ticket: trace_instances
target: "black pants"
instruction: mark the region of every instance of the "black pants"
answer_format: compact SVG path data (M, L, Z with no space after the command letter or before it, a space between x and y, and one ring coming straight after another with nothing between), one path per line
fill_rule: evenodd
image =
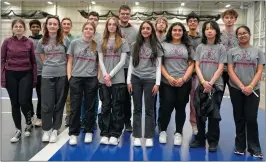
M11 71L7 70L6 73L6 88L10 98L12 109L12 114L13 120L17 129L21 130L21 110L26 120L26 124L31 124L31 120L32 112L30 105L31 105L30 101L33 87L33 77L32 70L22 71Z
M185 83L180 87L174 87L168 84L161 82L160 91L160 95L162 99L161 101L162 105L160 114L159 115L160 117L161 131L166 131L171 118L171 114L172 114L174 107L175 109L175 120L176 128L175 132L178 133L182 134L183 130L184 122L185 124L186 114L185 109L187 104L189 101L189 95L191 88L191 80L189 80L189 81Z
M125 93L127 93L127 89L124 83L120 84L113 84L110 88L103 84L100 84L99 91L99 95L102 102L102 106L101 113L99 120L99 126L101 131L100 136L112 137L110 136L115 137L117 138L121 136L123 128L124 128L124 117L123 106L125 98Z
M158 95L157 96L158 92L155 96L154 103L154 113L155 125L156 127L157 121L160 121L159 120L159 114L158 116L158 120L157 119L157 106L156 108L157 103L157 99Z
M220 134L220 128L219 123L221 119L220 113L220 109L221 103L223 96L223 92L221 91L217 91L217 92L213 94L212 104L211 105L213 106L213 110L209 113L207 117L208 121L208 134L207 138L209 145L216 146L218 145ZM205 135L206 120L205 120L200 116L198 114L196 115L197 123L198 133L195 138L200 142L203 143L205 143L206 136Z
M131 125L131 120L130 120L132 115L131 108L131 96L128 91L125 93L125 98L123 106L124 116L124 123L126 124L130 123ZM125 80L126 81L127 81L127 77L128 69L126 68L124 68Z
M229 87L229 76L227 71L224 71L222 75L223 81L224 83L223 94L223 96L225 91L226 85Z
M85 127L84 132L87 133L93 133L93 128L95 121L95 108L97 93L98 81L97 77L74 77L72 76L69 81L70 89L70 109L71 107L70 115L69 136L74 135L78 136L80 132L80 124L81 108L83 96L84 94L85 99L85 103L84 107L85 113Z
M144 92L145 112L145 130L144 137L147 138L153 138L154 136L155 130L154 109L154 104L155 96L152 96L152 90L155 84L155 79L141 79L134 75L132 75L131 84L132 82L133 96L134 105L133 118L133 136L137 138L141 138L142 136L142 102L143 92Z
M38 119L41 119L41 84L42 76L40 75L37 76L37 80L36 91L38 100L37 104L37 108L36 113Z
M47 131L51 129L59 130L61 126L62 122L64 107L66 100L68 89L68 84L67 75L62 77L46 78L42 78L41 93L42 98L41 102L42 122L42 130Z
M252 93L248 96L244 95L241 91L232 87L228 90L230 90L230 96L233 107L233 111L236 129L235 146L239 151L244 151L246 148L246 142L247 140L248 147L248 151L252 153L262 152L261 151L259 140L258 129L257 116L260 98L261 97L257 97ZM255 92L259 95L260 95L260 90L256 90Z

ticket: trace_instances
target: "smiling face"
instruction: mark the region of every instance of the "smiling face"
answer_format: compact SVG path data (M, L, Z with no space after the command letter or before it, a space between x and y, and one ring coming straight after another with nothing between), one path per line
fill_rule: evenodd
M14 35L18 36L19 35L20 36L24 34L25 30L25 26L21 23L17 21L12 27L12 32L13 30Z
M90 24L86 24L83 28L82 33L83 31L83 36L87 38L92 38L95 32L94 27Z
M144 38L145 39L150 37L152 32L152 28L148 23L144 23L142 26L141 30L141 34Z
M196 19L198 18L191 18L187 21L187 25L190 31L191 30L196 30L199 24L198 20Z
M47 29L49 33L57 33L58 29L60 28L59 23L59 21L58 20L54 18L49 18L51 19L48 19L46 26Z
M250 34L248 30L242 27L238 29L237 33L237 37L240 44L246 44L250 42Z
M122 23L128 23L130 19L130 10L125 9L121 9L119 13L119 18Z
M70 33L70 31L72 27L72 22L70 20L64 19L66 20L63 20L61 24L62 24L62 28L64 33Z
M181 39L183 35L183 30L181 26L177 25L175 25L172 29L172 39L175 40L181 40Z

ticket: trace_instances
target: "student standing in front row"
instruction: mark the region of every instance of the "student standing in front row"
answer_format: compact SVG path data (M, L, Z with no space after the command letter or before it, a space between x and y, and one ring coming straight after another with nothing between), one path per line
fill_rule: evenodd
M133 128L134 146L141 146L142 130L142 97L144 91L145 103L145 130L144 137L146 140L145 147L153 147L153 139L155 131L154 108L154 103L155 97L159 89L161 78L161 58L163 55L163 48L156 36L155 30L152 23L149 21L144 21L140 26L139 31L137 36L137 40L133 47L132 54L130 61L127 80L128 88L129 93L133 94L134 109L133 118Z
M57 141L58 130L60 129L62 122L64 107L67 95L68 87L68 82L67 78L66 69L67 58L66 54L69 43L68 39L64 39L60 22L59 18L55 16L51 16L46 19L44 30L44 35L42 39L37 43L36 53L40 54L43 62L42 79L41 91L42 99L42 127L44 131L42 138L42 142L52 142L52 143Z
M42 69L42 61L40 55L36 54L35 54L37 66L37 80L36 91L38 100L36 113L37 119L33 121L33 124L40 127L42 125L41 114L41 83L42 75L41 77ZM28 38L32 40L34 45L34 49L36 49L38 41L43 37L41 36L43 35L39 34L41 30L41 22L38 20L31 20L29 23L30 31L31 29L32 35ZM32 97L30 100L31 104L32 102ZM34 114L34 111L33 112Z
M124 115L122 110L126 91L124 71L123 67L125 63L126 59L127 52L129 52L129 47L125 39L123 39L117 18L111 16L106 23L102 41L101 44L101 48L98 49L99 55L99 61L100 67L102 72L100 76L100 80L99 95L102 102L101 117L99 125L101 132L100 134L102 137L100 141L101 144L105 144L118 145L121 134L124 127Z
M195 66L197 75L200 83L204 88L203 94L212 92L213 87L216 91L212 97L212 101L211 105L212 109L208 116L208 136L207 138L209 146L209 151L213 152L217 152L217 147L219 140L220 134L220 130L219 123L221 119L220 112L220 107L223 95L223 89L224 83L223 85L222 75L224 64L227 60L226 50L224 46L220 42L220 30L218 24L214 21L207 21L203 24L202 31L202 43L197 47L196 52L194 59L196 62ZM205 127L206 123L205 119L197 113L197 123L198 133L195 137L194 142L190 143L190 147L205 147ZM200 109L200 104L196 109Z
M176 22L171 25L166 35L166 39L163 45L165 51L164 56L162 62L162 74L163 76L160 88L160 98L161 108L159 116L160 116L161 132L159 138L159 143L167 143L167 136L166 131L171 118L171 114L175 108L175 122L176 128L174 138L174 145L182 145L182 139L183 127L185 122L186 116L185 108L189 100L189 95L191 88L191 77L194 67L194 62L192 58L194 56L194 52L193 47L189 45L189 41L187 33L185 28L182 23Z
M72 145L77 145L77 138L80 133L80 121L81 107L83 96L85 99L84 109L85 111L85 127L84 132L86 132L84 142L89 144L92 140L94 121L95 123L95 111L94 106L96 103L98 84L97 74L98 70L97 57L98 59L96 50L97 46L97 42L92 39L95 33L95 25L91 23L85 23L82 28L83 33L81 38L76 39L72 41L69 47L67 54L69 55L68 58L67 71L70 88L70 106L71 104L70 118L69 133L70 137L69 144Z
M5 39L1 47L1 84L2 88L6 88L10 98L12 109L12 115L15 126L17 130L14 136L10 140L10 142L16 142L20 140L22 131L21 128L21 110L26 120L26 125L24 135L29 137L31 132L32 127L32 123L31 119L32 113L31 107L32 89L36 86L37 78L37 66L34 51L34 46L32 41L24 36L23 35L26 30L26 26L24 21L20 19L12 20L12 30L13 36L9 38Z
M265 56L262 50L254 47L250 45L250 29L246 26L241 26L237 28L236 33L237 39L238 37L239 47L232 48L228 53L228 71L230 78L229 82L230 86L230 96L233 107L234 118L236 127L235 148L235 154L244 155L247 147L249 152L250 152L252 156L257 157L262 159L263 157L260 146L259 139L257 117L258 110L260 98L260 81L265 63Z

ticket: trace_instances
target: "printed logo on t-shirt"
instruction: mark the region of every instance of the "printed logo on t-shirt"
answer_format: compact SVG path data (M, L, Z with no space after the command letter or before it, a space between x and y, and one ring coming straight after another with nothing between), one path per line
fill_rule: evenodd
M236 60L235 65L236 66L256 66L256 64L252 62L251 56L251 52L245 50L241 50L240 52L235 55Z
M46 52L47 57L52 58L59 56L62 56L63 53L61 52L60 48L61 47L54 44L50 44L46 46L46 48L47 54Z
M173 48L170 52L170 56L165 56L165 59L168 60L186 60L184 57L184 53L185 53L184 49L179 47L177 47Z
M203 51L203 55L201 63L206 64L217 64L219 63L215 60L216 58L216 51L210 48L208 48Z
M106 53L104 56L106 58L113 58L120 59L120 55L117 54L114 50L114 42L110 43L108 43Z
M144 45L143 45L140 50L140 52L139 59L144 60L150 60L151 54L151 49L149 48Z
M89 47L84 48L86 49L81 50L76 58L81 61L88 61L89 62L90 61L95 62L96 61L96 57L92 55L91 51L90 51Z

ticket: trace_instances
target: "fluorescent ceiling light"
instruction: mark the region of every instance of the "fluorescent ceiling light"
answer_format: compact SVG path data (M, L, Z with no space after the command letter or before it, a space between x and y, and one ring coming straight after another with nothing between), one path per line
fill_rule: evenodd
M139 5L139 2L135 2L135 5Z
M92 3L93 5L97 3L95 1L91 1L91 5Z
M183 2L182 1L181 6L185 6L185 3Z
M7 5L10 5L10 3L8 2L3 2Z
M46 2L51 5L54 3L50 1Z
M225 6L227 8L231 6L232 5L228 4Z

